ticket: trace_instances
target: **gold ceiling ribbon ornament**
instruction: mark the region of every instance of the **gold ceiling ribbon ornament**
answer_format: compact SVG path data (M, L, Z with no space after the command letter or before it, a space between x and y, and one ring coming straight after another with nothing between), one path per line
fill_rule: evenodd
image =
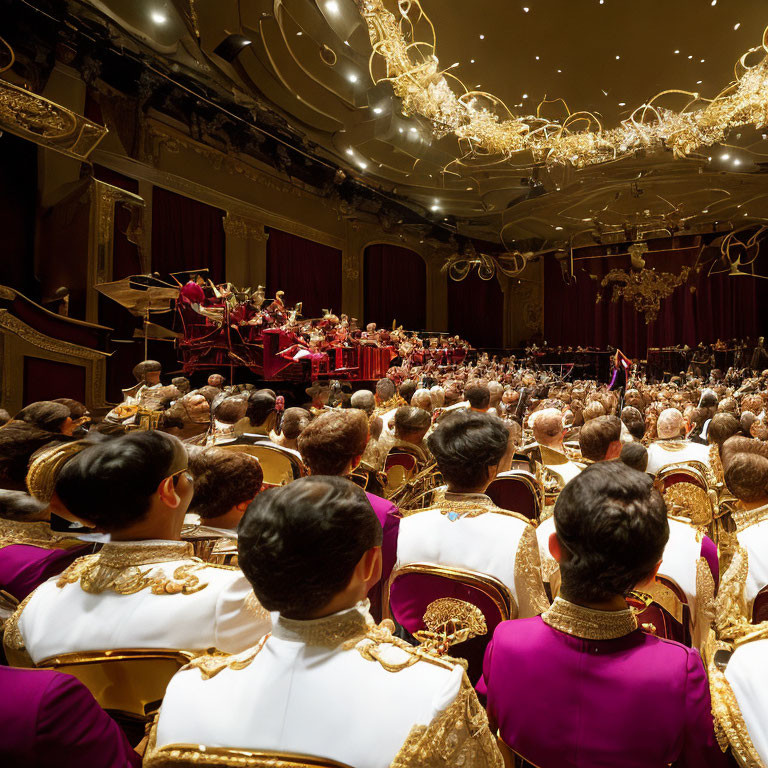
M473 268L477 267L477 273L480 279L487 281L493 279L497 272L508 277L517 277L523 272L532 254L515 251L499 254L486 254L478 252L470 242L461 252L455 252L447 258L441 268L441 272L447 272L451 279L458 282L464 280Z
M652 269L644 269L628 273L622 269L611 269L600 282L603 288L612 286L611 302L616 302L621 298L634 304L636 311L644 313L646 325L656 320L660 308L661 300L670 297L675 289L686 282L691 271L691 267L684 267L679 274L675 274L666 272L660 273ZM602 293L598 293L596 304L602 300Z
M569 112L561 123L544 118L539 108L536 116L515 116L500 99L488 93L470 90L450 72L441 69L436 53L436 37L434 27L418 0L397 0L397 16L385 8L383 0L356 0L361 14L366 22L372 47L369 67L373 83L390 82L407 115L418 115L430 121L437 137L453 133L459 140L466 157L500 156L508 159L517 153L530 152L535 162L583 167L615 160L643 149L670 148L676 157L683 157L700 148L722 142L733 127L751 125L760 128L768 124L768 34L766 29L760 46L751 49L737 61L734 81L712 100L704 99L697 93L675 90L664 91L637 109L616 128L605 129L596 115L588 112ZM687 95L690 99L684 110L676 111L656 103L669 94ZM431 40L416 40L415 25L422 20L429 27ZM757 64L746 63L756 53L764 54ZM382 61L386 75L377 77L376 68ZM457 96L448 79L455 81L462 92Z

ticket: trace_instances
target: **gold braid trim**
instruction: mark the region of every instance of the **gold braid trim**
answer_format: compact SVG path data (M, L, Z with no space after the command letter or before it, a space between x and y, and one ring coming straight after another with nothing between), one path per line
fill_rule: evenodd
M461 765L476 768L503 768L504 762L490 729L486 712L481 706L465 672L457 698L427 726L414 726L389 768L456 768Z
M742 547L738 547L732 558L731 564L721 580L720 588L715 603L715 625L718 636L722 639L730 639L737 635L745 623L749 623L749 610L746 603L745 592L745 587L748 570L748 552Z
M709 680L716 736L721 749L724 753L729 745L740 766L744 768L766 768L759 755L750 736L735 695L724 673L714 662L714 655L717 650L732 650L728 644L716 641L711 636L707 651Z
M713 576L707 560L701 556L696 562L696 633L701 641L696 645L701 645L712 627L714 622L715 608L715 585Z
M524 531L519 542L514 564L515 580L522 587L534 614L538 615L548 610L550 606L543 583L539 549L534 527L529 524ZM517 596L518 609L521 602L521 595Z
M26 648L25 642L18 625L21 615L34 593L28 595L18 606L15 611L4 624L3 645L9 665L14 667L33 668L35 665L30 656Z
M29 545L44 549L67 549L80 546L82 542L70 536L61 536L52 531L47 521L26 522L22 521L1 519L0 524L0 549L13 545Z
M79 558L60 574L56 583L59 588L78 582L82 590L91 594L98 594L110 590L122 595L134 594L149 588L154 595L177 594L192 594L205 588L208 583L200 583L200 578L193 573L208 567L202 560L186 556L192 546L166 545L115 546L108 544L97 554ZM180 560L190 561L174 569L172 578L151 567L140 569L139 565L151 565Z
M768 520L768 505L765 505L749 510L742 509L739 507L734 508L731 513L732 518L736 526L737 532L740 532L749 527L758 523Z
M552 605L541 617L546 624L554 629L579 638L591 640L610 640L625 636L636 630L638 626L637 618L630 609L615 611L603 611L587 608L567 601L562 598L557 597Z
M716 486L720 487L724 486L724 470L717 445L713 443L709 447L709 464L710 470L714 478Z
M443 498L437 500L429 507L408 510L400 509L401 517L407 517L421 512L438 510L441 514L448 516L452 512L462 517L470 518L479 516L490 512L519 519L528 526L534 525L529 519L518 513L497 507L489 497L478 494L467 500Z
M237 671L247 668L261 651L271 634L267 633L257 645L239 654L232 655L213 649L208 653L196 658L182 668L184 670L199 669L203 679L207 680L212 678L225 669L229 669Z

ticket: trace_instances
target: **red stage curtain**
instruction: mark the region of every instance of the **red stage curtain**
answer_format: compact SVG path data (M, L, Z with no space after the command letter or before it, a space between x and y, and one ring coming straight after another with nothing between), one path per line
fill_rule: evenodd
M225 237L222 220L225 212L217 208L154 186L152 208L152 270L160 273L161 278L168 279L170 273L193 269L209 268L211 278L216 284L225 280Z
M463 280L458 282L448 278L448 309L449 329L451 334L458 334L477 348L495 348L503 346L503 312L504 300L501 288L496 278L487 281L480 279L474 270Z
M324 245L270 227L267 251L267 297L272 298L279 289L285 292L284 301L288 307L303 301L302 313L304 317L319 317L324 309L330 309L338 315L341 311L342 288L341 283L342 255L340 250Z
M365 323L374 322L380 327L390 327L393 320L408 330L423 330L426 326L426 264L418 254L408 249L388 244L378 244L367 247L364 256L364 311Z
M609 345L620 348L631 357L645 357L647 348L687 344L692 347L699 342L711 343L719 339L743 338L757 336L759 297L765 293L763 281L752 277L721 274L708 276L706 268L693 272L685 284L678 287L668 299L663 300L656 320L646 326L644 314L636 311L633 304L622 300L611 302L611 287L601 288L600 283L605 274L613 268L630 269L628 256L606 257L575 261L575 284L565 286L559 265L554 258L545 257L544 336L551 346L591 346L603 348ZM667 241L663 249L645 253L646 267L676 274L684 267L695 263L700 248L695 239L688 237ZM597 302L598 292L602 292L602 301Z
M25 355L23 359L23 401L24 405L43 400L65 397L85 403L86 399L86 367L38 358Z

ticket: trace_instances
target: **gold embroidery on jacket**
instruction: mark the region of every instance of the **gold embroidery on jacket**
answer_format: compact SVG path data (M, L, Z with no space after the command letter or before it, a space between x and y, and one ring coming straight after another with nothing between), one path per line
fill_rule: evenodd
M13 545L23 544L45 549L65 549L80 546L82 542L70 536L61 536L52 531L48 522L44 521L26 522L15 520L9 520L1 519L0 524L0 549Z
M532 526L527 526L519 542L514 565L515 581L523 585L523 591L535 615L541 614L548 609L550 605L543 583L539 549L535 531ZM518 608L521 600L518 594Z
M636 616L631 610L609 611L603 611L591 609L572 603L558 597L547 611L543 613L541 617L544 622L552 628L576 637L592 640L610 640L625 636L636 630L638 626Z
M239 654L232 655L213 649L208 653L196 658L182 669L199 669L203 679L211 679L225 669L229 669L237 671L247 668L261 651L271 634L267 633L257 645Z

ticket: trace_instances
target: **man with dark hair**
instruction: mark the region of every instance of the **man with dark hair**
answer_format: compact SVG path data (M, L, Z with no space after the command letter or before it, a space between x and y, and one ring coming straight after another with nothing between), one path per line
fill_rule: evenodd
M600 416L586 422L582 427L579 434L579 440L580 450L583 458L591 462L610 461L616 459L621 452L621 420L615 416Z
M424 466L430 459L430 455L424 439L431 426L431 417L429 412L417 407L403 406L397 409L394 419L395 439L393 446L390 450L406 452L415 456L420 466Z
M298 452L298 438L304 429L308 426L312 419L310 412L303 408L297 407L292 407L285 410L280 424L279 433L274 429L270 432L270 440L281 448L286 448Z
M490 404L490 391L488 385L484 382L480 381L476 381L466 387L464 394L465 399L469 404L471 410L483 413L488 411Z
M426 441L448 488L443 497L436 499L430 507L407 514L400 523L395 570L417 563L445 566L488 575L502 583L510 596L513 616L532 616L544 609L547 603L539 569L539 559L534 528L526 518L511 511L498 508L484 492L503 464L511 445L505 423L495 416L464 409L445 416ZM427 604L436 598L450 596L419 586L415 587L407 579L395 580L391 588L391 606L395 617L411 634L423 628L422 617Z
M396 394L396 388L394 382L388 378L383 378L377 381L375 389L375 394L376 402L378 407L387 406L392 407L389 405Z
M418 731L418 764L438 768L465 765L475 768L502 767L484 714L463 670L446 659L425 655L371 622L364 596L381 575L381 529L362 491L344 478L306 477L260 494L249 508L240 526L240 564L261 604L273 612L273 631L266 640L238 658L204 657L176 675L169 685L146 759L146 765L184 766L195 754L259 752L318 756L357 768L410 764L414 758L411 746L403 747Z
M718 768L728 765L715 740L706 675L698 651L643 631L625 599L629 590L649 588L653 582L669 537L666 508L650 477L618 462L601 462L588 467L562 489L554 509L556 530L550 538L550 549L562 572L561 590L553 605L539 617L498 624L486 656L480 691L486 692L489 716L504 744L529 763L544 766L566 766L578 754L580 766L658 766L674 764ZM638 741L631 730L640 721L655 737Z
M410 404L412 397L418 388L416 382L412 380L406 380L399 386L399 394L406 404Z
M238 570L209 566L193 557L191 545L179 539L193 491L185 446L175 438L159 432L136 432L89 446L65 464L56 481L56 495L71 515L99 531L109 533L111 539L98 553L77 559L57 579L44 582L8 622L15 628L6 637L15 638L7 648L8 655L36 663L62 653L95 650L160 648L199 651L212 647L236 654L269 630L269 618L261 606L250 604L248 584Z
M632 406L625 406L621 412L621 420L634 440L641 441L645 434L645 421L640 411L636 408Z
M236 540L238 526L248 506L262 489L263 472L258 460L249 454L225 448L207 448L191 453L188 467L194 479L194 492L188 512L200 516L202 525L194 531L194 537L217 535L227 539Z
M302 458L311 475L348 476L359 466L368 441L368 420L364 412L356 409L335 409L323 413L314 419L303 431L299 437L298 444ZM372 613L378 621L382 617L383 593L395 560L399 523L398 508L387 499L370 492L365 493L384 532L384 540L382 548L383 566L383 578L381 583L374 584L369 595Z
M638 471L643 472L647 470L648 456L647 449L639 442L635 441L623 444L619 458L622 463Z

